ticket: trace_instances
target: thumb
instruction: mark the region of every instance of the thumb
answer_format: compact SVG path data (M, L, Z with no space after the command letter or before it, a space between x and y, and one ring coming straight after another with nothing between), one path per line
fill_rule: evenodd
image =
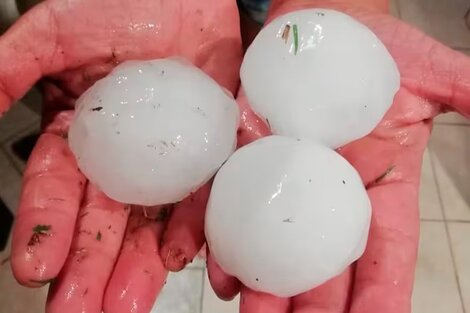
M44 73L44 68L49 64L49 72L56 70L61 62L61 50L57 43L57 25L49 6L44 3L36 7L24 16L5 33L0 39L0 116L9 109L12 103L23 96Z

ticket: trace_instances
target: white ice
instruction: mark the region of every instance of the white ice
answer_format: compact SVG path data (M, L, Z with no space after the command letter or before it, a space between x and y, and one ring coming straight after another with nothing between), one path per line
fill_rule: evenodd
M391 105L400 85L400 77L398 69L388 50L370 29L347 15L336 11L324 9L308 9L289 13L276 18L261 31L246 52L241 69L242 84L250 104L256 113L267 119L274 133L299 138L311 138L330 147L336 148L368 134L375 128Z
M100 188L111 198L121 202L148 206L175 202L181 200L210 179L234 150L236 145L236 132L239 120L239 111L233 97L202 71L183 60L171 59L148 61L128 61L118 66L106 77L96 83L78 99L75 116L70 127L69 136L69 143L81 170L89 180Z
M283 297L293 296L318 286L342 272L364 253L371 216L371 205L361 179L355 169L335 151L309 141L271 135L237 150L217 173L212 189L206 215L206 236L212 255L224 271L238 278L249 288Z

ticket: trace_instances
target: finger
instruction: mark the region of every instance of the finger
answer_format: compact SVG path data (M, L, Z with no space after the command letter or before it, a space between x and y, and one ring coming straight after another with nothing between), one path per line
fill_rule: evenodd
M236 295L240 292L241 284L238 279L225 273L219 266L213 258L210 253L209 248L207 248L207 266L208 276L211 286L215 293L220 299L228 301L232 300Z
M43 113L41 123L41 127L44 132L55 134L64 138L68 138L68 129L74 115L74 111L75 99L68 95L54 83L44 79L40 84L43 96Z
M37 6L18 20L0 39L0 116L9 108L12 103L23 96L43 74L44 67L51 66L52 71L56 70L58 65L63 62L63 56L56 41L58 29L56 22L47 2ZM55 58L54 62L50 62L54 56Z
M105 293L104 302L104 312L121 313L149 313L155 301L157 296L164 284L167 276L167 272L159 256L159 243L165 226L164 222L152 220L145 217L140 209L134 208L131 214L128 227L120 254Z
M374 209L368 243L366 251L358 263L357 268L351 313L378 312L388 313L397 312L411 312L411 296L414 277L414 271L417 255L417 247L419 232L418 204L417 187L405 182L379 186L370 190L369 194Z
M402 85L413 91L418 95L426 99L449 106L446 110L451 109L459 112L470 119L470 58L462 53L451 49L429 37L425 37L419 30L408 30L405 35L403 32L396 31L398 38L394 38L393 42L398 43L402 41L406 43L391 48L392 55L397 59L402 77ZM402 29L410 26L401 26ZM415 43L419 41L419 45Z
M238 147L244 146L245 145L262 137L270 135L271 133L267 122L256 115L251 108L245 95L243 90L240 90L237 98L237 102L239 106L241 113L240 126L237 133Z
M21 284L34 287L40 286L57 276L67 257L73 234L77 214L80 204L85 183L85 178L78 169L76 162L64 138L51 134L43 134L39 139L32 153L25 170L22 193L13 234L12 251L12 267L15 277Z
M72 44L63 41L82 35L74 32L67 24L74 20L78 23L75 28L83 31L86 27L79 25L81 20L70 15L85 16L90 12L83 12L84 6L77 5L73 10L62 6L58 11L57 1L46 1L33 8L18 20L0 39L0 116L7 111L12 103L20 98L43 76L61 72L68 68L82 67L86 62L91 60L96 63L83 68L68 71L61 73L61 79L68 82L62 89L69 91L75 99L98 79L103 77L118 63L111 48L106 48L102 46L89 49L84 41L76 41ZM60 101L62 106L68 101ZM88 28L93 27L87 24ZM103 28L94 26L98 29Z
M204 228L204 217L211 186L209 182L199 189L196 193L192 194L181 202L175 205L165 233L163 234L162 247L160 251L160 255L166 268L171 271L179 271L183 269L187 263L191 262L201 249L205 241Z
M430 131L429 125L423 123L403 128L403 134L416 139L410 147L406 140L402 143L403 138L398 138L398 142L388 141L368 146L372 149L382 149L385 154L395 155L391 168L369 184L368 191L372 206L372 219L366 251L357 263L351 313L387 312L410 312L411 308L410 300L414 278L414 272L417 255L419 231L418 190L422 156ZM363 146L358 145L345 151L346 157L354 163L354 159L364 152ZM357 165L360 172L368 166L360 161Z
M350 300L349 296L352 285L352 268L350 267L345 272L322 285L307 292L297 296L292 300L293 304L293 313L341 313L345 312Z
M92 313L101 313L104 292L119 252L126 227L129 211L127 206L109 199L100 191L89 183L86 192L84 202L81 208L74 238L68 258L59 276L53 283L50 289L46 308L48 313L63 312L65 306L69 313L79 313L83 312Z
M280 298L267 294L256 292L249 289L244 286L241 291L240 306L240 313L267 313L265 312L274 313L286 313L290 312L290 298Z
M403 88L396 95L394 103L384 118L372 133L337 150L343 156L357 169L366 187L380 183L398 181L404 178L403 173L417 177L420 166L409 160L409 156L413 154L419 155L423 152L431 131L431 119L438 113L439 108L414 95L409 91ZM398 167L399 171L394 170Z
M271 133L267 122L263 120L253 112L249 105L246 97L242 89L238 92L237 100L241 113L240 127L237 132L238 147L243 146L260 138L268 135ZM222 270L211 256L208 248L207 251L207 267L209 279L212 287L218 297L224 300L231 300L239 293L241 286L240 282L236 278L226 274Z
M232 0L216 1L209 8L199 1L189 2L183 6L177 1L163 3L154 0L150 5L139 6L117 2L112 5L107 1L84 2L80 1L65 4L61 1L44 1L33 8L19 19L0 40L0 115L10 107L11 103L20 98L40 77L62 72L68 69L79 69L75 72L84 78L82 82L73 82L68 87L77 95L85 91L75 89L86 87L88 74L84 68L102 64L115 65L125 60L160 58L173 54L180 55L201 68L219 83L234 93L238 85L238 72L242 54L240 32L237 26L239 22L236 3ZM93 18L95 12L105 12L107 18ZM179 42L173 39L182 35L189 40ZM144 21L146 27L141 27L141 23L131 18L138 15L140 21ZM130 13L127 17L122 15L122 11L127 9ZM135 42L146 42L146 45L135 45Z

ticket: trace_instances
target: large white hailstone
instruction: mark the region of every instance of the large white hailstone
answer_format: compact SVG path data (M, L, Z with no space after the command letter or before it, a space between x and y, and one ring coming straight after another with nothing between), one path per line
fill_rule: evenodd
M234 276L251 289L284 297L290 297L311 289L338 275L363 254L368 236L371 214L371 206L367 193L357 172L349 163L333 150L309 141L277 136L271 136L257 141L236 151L219 171L214 181L206 214L206 236L212 255L224 271Z
M400 85L400 74L393 59L385 47L372 31L349 16L336 11L324 9L308 9L289 13L275 19L260 32L245 54L241 70L241 78L248 100L255 112L267 119L274 134L313 139L330 147L336 148L368 134L376 127L391 105Z
M175 202L181 200L197 189L211 178L236 147L236 132L239 120L239 111L233 97L202 71L185 61L174 59L161 59L150 61L128 61L118 66L106 77L97 82L78 99L75 116L71 124L69 134L69 144L76 157L81 171L109 197L121 202L148 206Z

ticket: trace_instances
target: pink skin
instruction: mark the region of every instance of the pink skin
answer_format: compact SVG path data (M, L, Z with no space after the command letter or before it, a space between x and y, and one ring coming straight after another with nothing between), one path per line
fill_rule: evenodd
M401 74L401 88L396 96L392 107L378 127L368 136L337 150L350 161L360 173L369 194L373 208L372 222L366 251L356 264L343 274L315 289L290 299L281 300L290 302L290 307L278 305L281 299L252 291L242 288L241 295L240 312L247 313L261 312L259 308L269 308L268 312L291 313L376 313L406 313L411 311L410 299L413 285L419 232L419 221L418 198L421 161L432 127L432 119L442 111L455 110L470 118L470 59L462 54L454 51L426 36L419 31L371 7L361 7L352 1L290 0L281 0L276 2L270 18L295 10L313 7L330 8L348 13L364 23L380 37L398 64ZM216 291L228 281L235 279L219 273L217 280L211 281ZM265 135L259 128L258 123L250 124L259 136ZM237 294L239 286L232 284L233 288L225 293ZM239 97L241 107L248 107L245 97ZM392 165L394 169L384 178L377 181Z
M234 277L227 275L223 271L211 255L209 249L207 249L207 271L210 282L213 289L217 296L222 299L226 301L232 300L239 292L241 287L241 283Z
M204 208L209 188L205 187L193 195L194 203L189 198L174 207L174 221L168 221L168 232L161 241L167 223L146 220L136 212L130 217L127 233L122 241L128 218L123 205L107 199L90 185L85 193L86 180L77 167L75 160L68 147L66 137L76 98L119 63L129 59L153 59L176 55L184 57L213 77L220 84L233 93L238 90L238 74L242 53L237 6L234 0L173 1L133 0L81 0L75 1L45 0L22 17L0 40L0 116L40 78L45 100L43 119L43 133L28 162L21 200L13 235L12 264L14 275L21 284L36 288L55 278L47 303L47 312L62 312L65 306L69 313L79 312L98 313L104 308L107 312L148 312L163 284L167 274L165 263L170 270L179 270L192 260L204 243L203 224ZM38 225L47 225L47 230L34 235L33 228ZM160 247L164 256L170 250L170 257L160 258ZM131 231L136 224L144 224L139 229ZM96 239L97 231L101 232L101 240ZM81 214L85 209L89 214Z
M162 261L158 256L159 250L160 240L166 224L167 220L162 220L155 222L144 217L140 208L138 208L132 213L123 245L105 294L103 308L104 312L125 313L146 313L150 311L155 301L157 296L164 284L167 276L167 272ZM102 297L96 297L96 299L101 301Z
M40 281L48 280L57 276L64 261L68 254L68 250L61 247L69 247L71 243L78 210L85 185L85 178L80 172L65 140L54 134L42 134L32 154L24 173L24 183L14 229L13 236L11 262L16 279L23 284L34 287L44 285ZM36 235L31 230L37 225L45 225L50 227L46 234ZM64 184L68 188L63 188Z
M190 263L199 251L205 242L204 227L204 218L206 205L210 192L211 184L209 183L193 194L176 205L173 211L171 219L163 237L163 245L160 251L160 255L164 263L166 268L172 271L179 271L183 269L187 263Z
M95 312L101 309L101 300L114 265L115 260L119 253L120 244L123 238L130 209L123 204L112 201L90 184L87 188L82 207L80 211L69 255L57 280L52 284L47 305L47 312L63 312L64 305L80 308L82 312ZM100 264L100 269L96 270L96 264Z
M183 55L207 72L232 92L236 91L241 48L235 2L230 0L161 2L148 0L130 1L105 0L100 2L88 0L75 1L47 0L24 16L0 41L0 112L4 111L40 78L47 75L49 79L43 83L46 100L43 135L33 153L25 174L25 183L13 240L12 265L17 280L27 286L40 286L47 280L58 276L48 301L48 311L53 312L67 304L68 312L101 312L100 304L109 312L148 312L164 282L167 272L159 255L159 243L165 223L149 222L136 213L132 216L120 254L112 257L120 248L119 235L106 242L107 257L94 252L80 265L73 263L76 254L67 255L83 245L92 252L97 243L88 237L73 237L73 230L82 226L95 230L102 227L100 222L79 217L78 213L86 181L77 169L64 138L72 112L75 98L118 63L127 59L157 58L175 54ZM466 57L435 42L413 28L369 8L351 5L349 1L277 1L277 9L270 17L298 8L313 7L329 7L351 14L369 26L383 40L398 63L402 76L402 87L391 110L373 134L339 150L360 172L370 194L374 206L373 221L367 250L354 269L316 289L292 299L280 299L242 288L241 313L264 312L345 312L363 313L388 312L409 312L418 233L418 189L421 158L431 129L430 119L444 109L452 108L470 117L470 62ZM202 242L202 218L192 217L185 223L184 214L179 214L181 219L165 238L166 249L186 252L186 260L191 260L198 250L195 243ZM240 146L268 133L268 129L250 110L242 94L238 99L243 112L239 140ZM213 288L224 298L233 297L241 287L235 279L224 274L208 258ZM117 205L97 196L88 206L98 216L109 216ZM39 235L40 245L28 246L34 225L52 225L48 233ZM118 234L122 233L126 218L123 214L120 219L112 219L112 227ZM393 163L395 170L378 184L373 183ZM185 225L181 231L176 225ZM93 291L85 293L86 287Z
M267 312L272 313L280 313L289 312L291 308L291 304L289 300L284 298L279 298L266 294L259 293L251 290L243 286L241 290L240 303L240 313L263 313Z

